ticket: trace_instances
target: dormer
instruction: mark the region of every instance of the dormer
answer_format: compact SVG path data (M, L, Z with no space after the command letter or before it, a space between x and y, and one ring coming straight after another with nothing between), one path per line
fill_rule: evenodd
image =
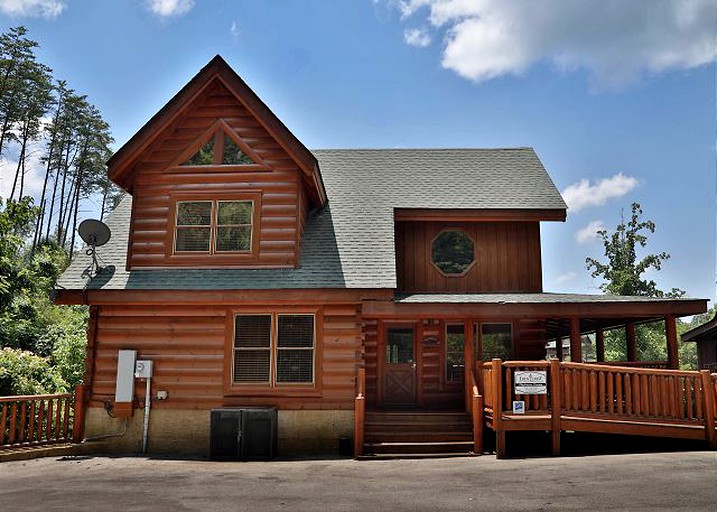
M326 204L326 196L316 159L226 63L218 55L206 66L112 157L108 163L110 178L133 196L127 264L127 269L172 268L290 268L299 266L299 249L308 210Z

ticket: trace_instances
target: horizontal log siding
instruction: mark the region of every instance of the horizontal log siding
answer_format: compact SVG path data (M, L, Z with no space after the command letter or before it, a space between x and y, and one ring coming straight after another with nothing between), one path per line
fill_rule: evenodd
M238 100L222 86L215 84L189 106L184 114L150 147L134 169L133 207L129 254L129 268L165 267L170 266L205 267L229 266L276 267L296 266L305 208L300 170L291 158ZM229 260L213 258L207 255L192 255L169 259L166 252L171 252L173 229L170 223L173 194L221 194L222 198L235 194L240 198L243 192L251 194L260 191L261 210L257 219L259 242L255 254L234 254ZM216 167L210 168L170 167L182 152L204 134L220 118L224 119L244 142L261 157L265 168Z
M542 292L540 231L538 222L452 222L411 222L396 222L396 243L399 290L410 292ZM462 277L446 277L431 263L431 246L433 239L444 229L463 229L474 239L476 262Z
M320 396L304 397L265 396L261 397L224 397L224 366L227 306L169 306L160 308L141 306L103 306L100 311L96 341L96 354L91 391L91 406L101 406L104 401L113 401L116 381L117 352L121 349L136 349L139 358L154 360L153 394L158 390L168 390L169 398L165 401L154 401L152 407L172 409L205 409L224 406L253 405L274 406L284 409L352 409L355 392L355 366L361 350L360 306L356 304L333 304L323 306L323 330L318 336L317 344L321 347L317 364L321 366ZM144 397L144 384L137 381L135 391L137 396ZM281 306L266 306L268 311Z

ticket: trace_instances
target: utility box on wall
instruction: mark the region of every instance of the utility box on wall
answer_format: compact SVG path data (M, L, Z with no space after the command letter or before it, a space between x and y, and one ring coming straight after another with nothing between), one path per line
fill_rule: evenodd
M130 417L133 411L135 368L137 354L137 350L119 350L117 362L117 372L115 396L114 411L115 417Z
M239 408L237 409L216 409L211 411L211 424L210 457L214 459L237 460L268 460L276 457L277 437L278 428L277 423L278 417L276 409L266 408Z

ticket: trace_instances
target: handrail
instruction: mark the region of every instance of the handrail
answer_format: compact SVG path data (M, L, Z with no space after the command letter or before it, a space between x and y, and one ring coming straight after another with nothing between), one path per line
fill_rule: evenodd
M58 393L54 394L48 394L26 395L4 396L0 397L0 403L6 402L21 401L41 400L54 399L61 399L70 398L73 396L72 393Z
M603 361L593 362L592 364L607 366L613 366L632 367L648 369L669 369L669 361L661 361L655 360L653 361Z
M473 452L477 455L481 455L483 450L483 399L479 392L476 380L474 368L467 368L467 389L470 391L469 412L471 416L473 428L473 439L474 447Z
M357 369L357 394L354 401L354 456L357 458L363 455L364 442L365 436L365 385L366 381L365 372L365 368L362 367Z
M696 374L698 372L687 370L680 370L653 368L644 368L628 366L594 363L583 363L561 362L561 367L566 368L579 368L588 370L605 371L619 371L621 368L625 370L639 374L651 375L658 371L660 375L674 375L687 376Z

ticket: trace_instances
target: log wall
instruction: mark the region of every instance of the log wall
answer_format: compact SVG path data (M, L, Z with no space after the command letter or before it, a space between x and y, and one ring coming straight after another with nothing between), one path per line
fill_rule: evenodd
M91 406L98 407L104 402L114 400L118 349L137 349L139 359L154 360L153 395L158 390L167 390L170 397L166 400L153 402L153 407L161 409L206 409L225 406L274 406L284 409L352 409L355 392L356 364L362 349L360 318L360 307L356 302L320 305L321 320L317 319L317 326L322 326L317 335L317 353L316 366L322 368L320 380L315 387L319 392L302 396L281 396L282 390L260 396L228 396L225 391L224 359L232 354L227 354L226 331L227 315L239 307L206 305L196 306L106 305L99 308L95 346L96 358L92 369ZM144 383L137 381L135 391L137 397L144 397ZM270 311L282 306L273 303L265 308Z
M399 290L409 292L542 292L541 248L539 222L438 222L402 221L396 223L396 242L398 285ZM475 264L462 276L445 276L431 263L431 243L443 229L462 229L470 235L475 245Z
M197 267L292 267L297 265L298 249L307 208L300 171L296 163L239 101L220 82L215 82L187 107L185 112L145 152L133 170L133 206L128 265L132 269L174 266ZM171 255L173 232L172 220L175 197L187 194L203 194L205 199L219 193L224 197L253 198L258 194L261 207L254 221L258 228L255 233L260 237L253 253L211 256L202 254ZM222 120L261 158L260 165L246 167L240 166L209 166L193 167L176 165L181 155L210 129L218 119Z

